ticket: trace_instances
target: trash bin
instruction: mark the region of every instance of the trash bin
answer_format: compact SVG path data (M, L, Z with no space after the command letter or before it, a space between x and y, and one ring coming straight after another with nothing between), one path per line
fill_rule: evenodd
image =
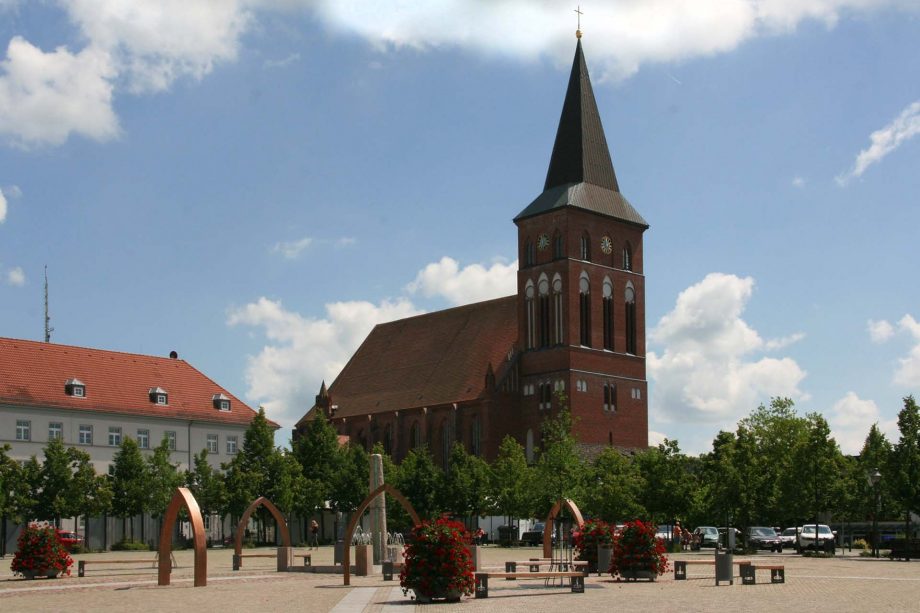
M716 585L718 586L723 581L727 581L729 585L733 585L733 554L731 549L722 550L721 546L716 548L715 553L715 565Z
M607 574L609 571L611 564L613 550L612 546L602 545L598 547L598 554L597 571L598 575Z
M512 546L517 539L517 533L518 527L514 525L503 525L498 527L498 538L500 546L508 547Z

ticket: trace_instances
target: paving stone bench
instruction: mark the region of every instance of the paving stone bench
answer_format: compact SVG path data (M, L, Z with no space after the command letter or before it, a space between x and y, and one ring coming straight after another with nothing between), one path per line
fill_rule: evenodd
M570 581L572 593L583 593L585 576L583 572L579 571L541 571L537 572L475 572L475 598L488 598L488 581L490 578L511 580L522 579L541 579L568 578Z
M700 565L715 566L715 560L676 560L674 563L674 580L686 580L687 576L687 565ZM749 560L740 560L732 562L743 569L744 566L752 564Z
M771 583L784 583L784 565L758 565L749 563L741 566L741 576L743 585L752 585L756 583L756 570L769 570L771 574Z
M158 563L158 556L152 559L100 559L78 560L78 577L85 577L85 565L92 564L102 565L111 564L151 564L151 567L156 567ZM176 558L171 553L171 567L175 569L177 566Z

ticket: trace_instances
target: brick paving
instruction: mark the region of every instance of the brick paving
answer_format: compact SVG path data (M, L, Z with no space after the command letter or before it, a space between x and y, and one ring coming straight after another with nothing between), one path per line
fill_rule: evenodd
M738 557L766 564L785 564L786 584L770 584L767 571L758 571L758 585L744 586L737 576L734 585L715 586L712 566L689 566L687 581L674 581L672 572L653 582L616 582L606 575L588 577L584 594L572 594L568 587L546 588L542 581L491 581L489 599L464 598L461 603L435 605L427 610L448 611L565 611L576 607L579 613L607 611L704 612L712 611L775 612L790 609L834 613L853 612L920 611L920 564L869 559L847 554L830 559L810 559L787 553ZM178 564L169 587L156 586L156 569L147 564L110 566L89 564L85 578L76 578L76 562L71 578L27 581L13 577L9 568L12 555L0 560L0 610L21 612L57 610L94 611L120 611L138 609L149 611L308 611L346 613L377 613L414 611L421 608L400 591L397 582L385 582L379 577L352 577L352 587L343 587L341 574L274 573L274 559L245 559L243 571L231 571L231 550L209 549L208 587L192 588L192 551L176 552ZM504 560L523 559L540 554L537 549L504 549L483 547L483 565L500 566ZM76 560L150 559L150 552L111 552L76 556ZM324 547L314 552L314 565L332 564L332 548ZM711 559L711 552L700 554L680 554L671 559Z

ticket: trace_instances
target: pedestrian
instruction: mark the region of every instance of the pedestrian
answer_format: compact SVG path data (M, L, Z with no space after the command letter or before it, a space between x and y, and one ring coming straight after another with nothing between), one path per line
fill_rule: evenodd
M319 530L319 526L316 520L314 518L311 522L310 530L311 534L310 540L311 548L318 548L319 544L318 538Z

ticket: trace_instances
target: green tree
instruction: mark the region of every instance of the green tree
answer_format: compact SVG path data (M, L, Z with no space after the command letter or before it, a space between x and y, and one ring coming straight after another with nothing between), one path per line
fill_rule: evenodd
M110 512L112 500L112 492L110 482L107 476L97 474L89 454L82 450L71 447L68 451L74 471L69 496L70 500L69 507L75 516L88 518ZM85 543L89 545L89 532L90 522L86 521Z
M906 396L904 400L904 405L898 415L898 426L900 438L893 448L888 471L892 476L892 492L894 500L904 514L905 520L905 532L908 538L911 536L911 511L920 511L920 409L912 396ZM910 547L905 549L909 561Z
M856 517L867 520L873 518L877 512L880 517L894 517L894 505L890 491L892 482L887 473L891 462L892 446L885 435L881 431L876 423L871 426L859 456L857 469L859 474L854 479L854 484L858 489L855 497L859 504L856 508ZM871 486L869 478L877 469L882 475L877 486ZM876 509L876 487L880 504L880 511Z
M198 502L203 516L208 516L216 514L223 517L227 503L227 493L222 473L212 466L209 460L209 453L206 448L194 456L192 469L186 473L186 484Z
M123 527L123 535L125 525L130 517L130 538L134 540L134 517L145 512L149 497L148 493L149 481L146 462L138 447L137 443L130 437L125 437L114 457L111 476L112 506L113 514L122 519Z
M444 508L440 496L443 473L435 463L427 447L423 447L411 450L399 466L396 482L396 486L410 502L422 520L436 518Z
M572 433L574 422L567 407L567 399L563 393L557 393L558 406L563 407L557 414L544 420L541 425L543 440L543 445L535 467L535 477L536 511L539 516L545 516L556 502L562 499L570 499L583 503L584 484L587 473L587 467L578 450L576 440Z
M500 444L498 455L492 465L491 494L494 509L498 514L503 515L510 521L511 518L531 517L535 515L533 492L534 470L528 465L524 449L517 440L510 436L506 436Z
M334 483L329 500L331 508L336 511L347 514L353 512L368 494L369 474L369 465L368 454L361 445L353 444L347 444L338 450L339 457L338 464L340 468L334 476Z
M589 475L589 485L586 489L586 511L591 515L612 523L619 521L633 520L646 515L646 510L639 502L643 488L643 483L636 466L618 450L612 447L607 447L593 461Z
M23 500L28 500L29 487L26 482L23 472L18 463L11 459L8 454L10 449L9 445L2 444L0 448L0 523L4 524L0 528L0 551L6 552L10 545L5 541L6 533L6 522L10 519L19 519L25 517L22 511L25 505Z
M71 489L72 476L71 459L61 439L57 438L48 442L44 449L44 459L39 472L39 484L34 512L35 518L42 520L53 520L56 525L60 525L60 518L71 515L71 499L67 496Z
M665 439L662 443L637 454L635 458L639 472L645 484L643 495L640 501L655 523L671 522L686 515L691 507L689 503L691 487L687 478L686 457L681 453L677 441Z
M174 494L175 490L185 481L184 475L179 471L178 464L172 464L169 438L164 437L160 443L146 460L148 481L148 499L145 505L145 510L158 520L158 526L162 527L162 519ZM143 528L141 538L145 539Z
M307 518L323 507L332 496L332 490L343 457L339 449L338 435L335 430L329 423L322 411L317 411L312 419L308 421L305 430L301 436L292 443L292 451L301 467L304 479L303 491L298 504L304 520L303 534L307 534Z
M791 453L793 457L793 473L798 480L800 493L797 508L812 511L802 515L814 517L814 523L820 523L820 515L833 509L841 490L842 457L835 441L830 435L830 428L821 414L811 413L806 416L807 426L805 438Z
M488 503L488 490L490 478L490 472L488 464L480 458L469 454L462 443L457 442L452 447L447 469L444 474L442 482L442 502L444 509L459 517L481 516L485 514Z

